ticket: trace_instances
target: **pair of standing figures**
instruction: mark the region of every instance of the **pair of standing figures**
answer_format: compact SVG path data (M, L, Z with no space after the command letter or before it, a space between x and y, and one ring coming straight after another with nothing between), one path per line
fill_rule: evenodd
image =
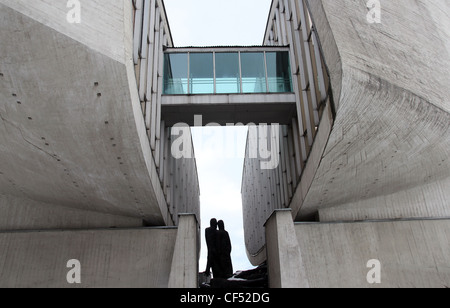
M209 276L212 268L213 275L215 279L220 278L227 279L233 276L233 268L231 258L231 253L232 247L230 238L228 233L225 229L224 223L221 219L218 223L216 219L211 219L210 227L206 229L205 233L208 250L208 259L206 271L205 273Z

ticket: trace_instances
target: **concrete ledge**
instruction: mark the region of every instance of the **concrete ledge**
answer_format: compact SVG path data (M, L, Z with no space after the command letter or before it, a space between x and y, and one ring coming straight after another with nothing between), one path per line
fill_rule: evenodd
M318 288L370 288L374 287L391 288L407 288L411 287L428 288L441 288L450 286L450 219L425 219L423 220L376 221L345 223L305 223L295 224L296 237L301 251L301 258L297 262L298 266L305 266L307 279L311 287ZM378 260L380 264L380 283L371 284L366 277L371 276L375 268L367 265L370 260Z
M162 103L164 106L175 105L226 105L230 104L233 105L246 104L250 105L255 104L262 104L269 103L273 104L284 103L294 103L296 102L294 93L263 93L259 94L216 94L182 95L163 95L162 98L163 99Z
M66 19L68 10L66 1L14 1L0 0L0 54L4 55L1 65L0 92L0 140L1 148L0 193L9 196L20 196L46 204L54 204L68 209L72 212L97 212L124 218L114 220L130 225L130 217L154 226L172 225L147 136L138 95L133 63L131 59L132 43L132 3L128 1L112 0L94 0L82 6L82 24L70 25ZM59 208L54 210L61 219L54 218L53 225L76 225ZM32 212L30 206L14 208L14 212ZM23 225L16 223L15 228L30 228L30 223L23 221ZM99 37L105 38L108 44L104 43ZM8 209L15 206L7 204Z
M269 93L265 94L233 94L223 95L219 94L213 95L164 95L162 98L162 117L168 127L178 123L185 123L189 125L194 125L194 115L202 115L204 124L213 122L222 125L230 123L241 123L246 124L253 123L257 124L262 123L268 123L289 124L290 120L295 113L295 94L291 93L281 93L272 94Z
M128 227L138 228L142 226L142 219L138 218L121 216L67 207L35 201L24 197L19 197L4 195L0 195L0 231L35 230L73 229L106 228L117 227L115 228Z
M124 287L153 288L167 288L177 234L177 229L165 228L167 229L152 229L61 231L26 232L0 233L0 287L9 288L120 288ZM68 284L67 277L70 270L67 266L68 260L79 260L81 284Z

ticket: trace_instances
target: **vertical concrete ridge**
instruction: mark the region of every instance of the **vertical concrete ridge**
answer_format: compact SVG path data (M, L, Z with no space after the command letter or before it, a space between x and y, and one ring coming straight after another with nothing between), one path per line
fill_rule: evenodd
M175 249L172 262L169 281L169 288L198 288L199 258L199 226L195 214L181 214L179 217L179 222L177 236L175 244Z
M330 75L331 90L333 93L335 108L337 109L339 106L343 84L342 82L343 66L341 55L336 40L335 28L331 27L329 20L329 16L325 11L323 1L315 1L305 0L306 4L309 10L312 22L320 39L318 43L324 58L324 63Z
M304 266L300 249L294 227L291 210L275 210L265 225L266 230L267 256L269 275L269 286L272 288L308 288L309 284Z
M160 182L154 157L153 156L149 139L147 135L147 127L143 116L141 104L138 91L138 82L136 78L136 69L133 60L133 36L132 3L131 1L125 1L126 14L124 22L125 62L129 93L131 106L135 122L136 135L139 141L140 152L142 153L143 162L146 166L145 170L147 170L151 185L146 188L152 190L156 200L151 201L158 205L162 216L163 216L165 225L174 225L174 222L169 212L163 190ZM144 218L148 224L159 224L153 220L153 218L146 216Z

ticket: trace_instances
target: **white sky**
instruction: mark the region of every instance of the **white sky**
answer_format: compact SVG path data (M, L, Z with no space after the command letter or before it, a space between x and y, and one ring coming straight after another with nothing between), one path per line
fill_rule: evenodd
M164 0L174 43L176 47L191 46L241 45L261 45L263 41L266 26L270 7L272 0Z
M232 256L234 271L253 268L247 258L244 239L241 193L241 185L247 128L216 128L192 128L199 177L201 194L202 248L200 262L200 271L204 271L206 266L206 244L204 238L204 229L209 226L210 218L224 219L226 229L230 234L233 247ZM164 0L170 26L175 47L193 46L254 45L262 45L264 33L272 0Z

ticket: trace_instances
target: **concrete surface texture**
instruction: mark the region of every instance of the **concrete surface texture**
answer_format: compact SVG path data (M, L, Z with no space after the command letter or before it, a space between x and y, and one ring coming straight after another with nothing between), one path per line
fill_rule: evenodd
M450 78L447 72L450 65L450 33L448 14L450 3L443 1L413 2L409 1L383 1L381 6L382 18L380 24L369 24L366 17L368 12L365 1L308 1L321 40L326 62L329 66L337 112L334 126L312 185L297 216L298 220L312 213L328 211L327 219L345 220L422 217L448 217L450 213L449 201L450 153Z
M95 230L63 231L28 232L0 233L0 287L17 288L67 288L80 287L84 288L97 287L145 287L164 288L168 287L177 235L177 229L171 229ZM69 260L78 260L79 264L81 283L69 284L67 277L72 268L67 266Z
M196 214L180 214L176 240L172 262L168 286L170 288L198 288L198 283L199 263L198 263L200 251L200 226L195 215Z
M139 138L133 106L136 102L132 88L134 76L129 74L127 58L131 56L131 45L123 40L127 37L126 16L131 16L131 5L124 5L124 1L104 1L102 8L110 13L102 14L92 7L83 9L95 15L85 17L79 27L69 24L66 19L67 12L66 3L56 1L49 3L35 0L30 7L28 1L2 1L1 52L4 57L1 66L1 105L2 125L1 136L2 158L1 193L11 195L22 196L45 203L72 208L140 218L155 224L164 224L167 218L163 204L158 205L157 192L142 187L152 187L151 170L145 165L151 157L144 158L144 145ZM100 36L108 39L98 40Z
M450 220L446 219L374 221L343 223L293 223L291 210L278 210L271 216L266 225L267 250L270 286L275 287L303 288L307 287L318 288L448 288L450 283L449 255L450 251Z
M1 117L0 148L2 163L0 167L0 208L5 218L0 226L1 230L28 229L38 227L43 229L92 227L94 221L98 221L97 227L154 225L160 226L177 224L178 206L182 212L198 212L198 185L195 160L172 162L168 152L170 136L163 127L164 147L160 141L156 150L150 140L140 102L133 59L134 47L133 36L134 2L97 0L83 3L80 23L68 23L67 16L70 10L64 1L13 1L1 0L0 52L3 56L0 65L0 113ZM147 11L159 15L162 25L167 29L165 17L160 1L153 1L154 7ZM184 204L177 201L183 193L189 196L188 191L195 195ZM182 185L177 185L176 180L190 178ZM64 211L77 214L64 216Z
M140 105L140 110L135 110L139 126L138 131L141 137L148 146L143 147L149 152L148 156L153 158L155 170L150 162L152 169L156 173L152 178L152 185L163 188L159 193L159 197L165 200L170 218L176 226L179 213L194 213L200 218L199 186L196 163L193 153L193 148L189 158L175 159L171 153L171 126L166 123L162 117L162 104L164 61L164 50L173 46L172 38L163 2L162 0L133 0L133 18L130 25L134 26L132 35L134 72L135 73Z
M264 138L278 140L275 169L260 168L264 158L246 159L242 187L247 251L255 266L268 259L272 287L366 286L368 260L380 260L383 286L449 286L449 265L450 135L450 3L441 0L419 1L381 1L381 23L370 23L367 18L369 10L366 0L273 0L263 45L290 48L293 94L239 95L174 97L162 95L164 49L174 47L162 0L92 0L83 2L80 23L69 23L67 1L51 0L0 0L0 232L0 286L66 286L67 260L78 259L84 271L83 286L196 287L198 267L198 226L195 217L178 213L193 213L199 218L199 188L195 158L175 159L171 154L173 121L192 123L194 113L205 113L204 122L258 122L236 106L242 103L261 104L259 110L277 103L286 103L277 113L260 114L262 119L280 118L281 127ZM140 229L143 224L153 226L179 225L179 229ZM323 223L294 225L293 221L319 220ZM372 219L389 221L354 223ZM138 229L100 230L111 227ZM271 215L274 209L291 208ZM221 103L226 109L211 109ZM173 116L164 118L164 110ZM187 109L176 110L182 103Z
M264 42L264 46L288 46L290 50L290 60L292 76L292 81L295 97L296 112L279 124L284 124L279 130L279 147L278 164L274 170L261 170L259 165L266 160L262 156L257 159L247 158L245 163L242 188L245 226L245 233L248 253L254 265L258 265L265 257L264 249L265 241L265 235L263 226L260 221L266 221L275 209L287 208L292 205L300 207L310 187L319 164L333 124L333 101L330 89L329 76L320 49L318 37L309 17L306 4L302 1L273 1L269 15Z
M243 190L249 194L243 197L247 223L246 237L250 256L259 251L264 254L264 232L253 216L269 216L272 210L289 206L296 221L346 221L381 219L450 217L450 163L448 154L450 150L449 78L450 57L449 4L441 1L416 2L406 1L381 1L381 23L369 23L367 1L304 1L300 0L282 1L275 0L272 4L264 44L271 45L291 46L292 69L298 84L298 117L293 119L292 124L280 132L280 140L287 139L286 143L280 142L280 165L278 171L268 176L258 169L258 162L247 161L249 179L244 176ZM332 102L327 104L323 94L327 94L332 92ZM319 62L317 54L324 56ZM321 67L326 69L321 77ZM253 259L260 262L263 257Z
M141 229L142 225L159 226L178 225L178 213L187 212L199 216L199 191L195 159L174 159L170 154L171 133L156 115L156 100L140 100L143 87L158 92L146 74L141 74L141 69L162 78L159 61L146 61L143 50L157 37L164 41L153 48L161 54L164 46L172 42L161 0L143 2L98 0L82 3L81 23L70 23L67 18L70 9L64 1L13 1L1 0L0 5L0 54L4 55L0 63L0 155L0 239L0 285L4 287L71 287L66 280L66 262L73 259L80 260L84 287L167 287L171 285L181 286L177 279L181 277L183 286L195 286L197 282L198 247L197 220L187 225L180 218L181 229ZM150 17L160 25L137 35L136 29L141 29ZM188 256L178 247L189 247L196 252Z
M272 288L308 288L309 286L300 248L297 241L297 237L292 219L292 215L291 210L275 210L265 225L266 231L267 252L269 275L269 286Z
M306 270L306 278L311 288L363 288L367 287L396 288L448 288L450 284L450 239L450 222L447 218L443 220L381 221L354 223L301 223L294 225L301 253L303 265ZM368 262L373 260L379 261L379 264Z
M64 231L60 230L0 232L0 287L15 288L163 288L171 287L180 288L196 288L198 283L199 227L195 214L179 215L179 227L118 229L100 229ZM78 263L77 268L71 263L74 259Z

